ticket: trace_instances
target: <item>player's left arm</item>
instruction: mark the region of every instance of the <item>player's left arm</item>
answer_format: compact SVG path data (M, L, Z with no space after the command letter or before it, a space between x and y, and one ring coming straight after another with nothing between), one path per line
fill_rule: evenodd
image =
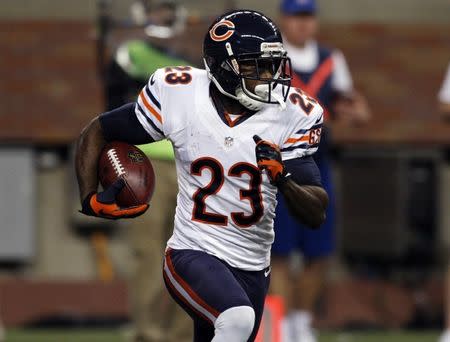
M261 170L266 170L270 180L273 185L277 186L285 198L289 211L302 223L313 229L318 228L324 221L326 217L326 209L328 205L328 196L321 184L319 170L312 157L308 156L292 159L283 163L280 150L278 146L262 139L256 135L253 137L256 144L255 150L258 166Z
M320 181L320 172L314 160L311 156L295 159L284 162L286 170L288 176L278 186L286 201L287 206L291 214L301 222L311 228L317 228L326 220L326 209L328 205L328 196L326 192L323 188Z

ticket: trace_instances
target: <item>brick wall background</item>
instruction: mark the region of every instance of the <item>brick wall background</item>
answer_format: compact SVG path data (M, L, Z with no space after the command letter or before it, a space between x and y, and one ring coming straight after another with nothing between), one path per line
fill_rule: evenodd
M86 122L103 108L101 85L96 65L95 32L94 23L87 21L8 21L0 23L0 101L0 139L4 141L15 141L32 140L43 143L64 143L73 140ZM356 24L328 23L322 25L321 38L326 45L340 48L347 58L357 87L366 95L373 111L374 119L367 127L345 128L338 127L334 132L338 142L364 141L369 142L417 142L450 143L450 125L442 123L437 115L437 94L450 58L450 24L398 24L374 23ZM202 38L208 23L200 22L191 27L184 35L167 43L195 64L200 64ZM111 37L111 45L139 34L130 30Z
M96 60L93 24L86 22L38 21L7 21L0 23L0 98L0 139L4 141L24 141L32 140L42 142L68 142L78 135L84 123L103 109L99 79L96 70Z

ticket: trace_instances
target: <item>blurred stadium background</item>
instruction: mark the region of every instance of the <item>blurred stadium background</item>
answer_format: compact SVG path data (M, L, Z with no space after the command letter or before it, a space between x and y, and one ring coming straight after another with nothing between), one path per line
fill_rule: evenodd
M348 60L356 86L366 95L373 112L373 120L365 126L333 127L333 156L338 194L338 252L335 258L326 292L317 310L320 341L352 342L377 341L435 341L443 327L444 280L450 245L450 125L437 114L437 95L450 59L450 2L446 0L320 0L321 38L325 44L341 48ZM127 280L130 270L130 255L126 235L127 223L100 223L98 231L106 231L109 237L106 241L103 234L89 234L91 222L81 219L78 213L78 197L72 163L72 145L85 123L105 109L102 67L120 43L131 38L145 39L144 29L134 27L130 20L131 0L59 0L1 0L0 8L0 318L6 331L6 341L123 341L129 319ZM171 48L194 65L199 65L203 35L212 18L231 8L248 8L260 10L273 18L277 17L278 0L206 1L182 1L188 12L187 28L181 35L167 41Z

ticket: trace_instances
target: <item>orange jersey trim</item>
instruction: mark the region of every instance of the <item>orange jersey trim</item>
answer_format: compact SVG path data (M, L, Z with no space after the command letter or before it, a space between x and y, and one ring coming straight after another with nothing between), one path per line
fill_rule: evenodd
M284 144L289 143L293 143L301 141L304 141L309 142L309 134L305 135L299 138L290 138L286 140Z
M142 101L144 105L153 115L162 125L162 118L160 114L155 110L147 100L144 95L144 90L140 93L139 97Z

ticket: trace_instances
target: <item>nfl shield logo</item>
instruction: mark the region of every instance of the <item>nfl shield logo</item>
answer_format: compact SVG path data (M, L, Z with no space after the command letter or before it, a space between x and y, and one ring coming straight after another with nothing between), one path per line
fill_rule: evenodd
M231 147L233 145L234 139L231 137L225 137L225 146L227 147Z

